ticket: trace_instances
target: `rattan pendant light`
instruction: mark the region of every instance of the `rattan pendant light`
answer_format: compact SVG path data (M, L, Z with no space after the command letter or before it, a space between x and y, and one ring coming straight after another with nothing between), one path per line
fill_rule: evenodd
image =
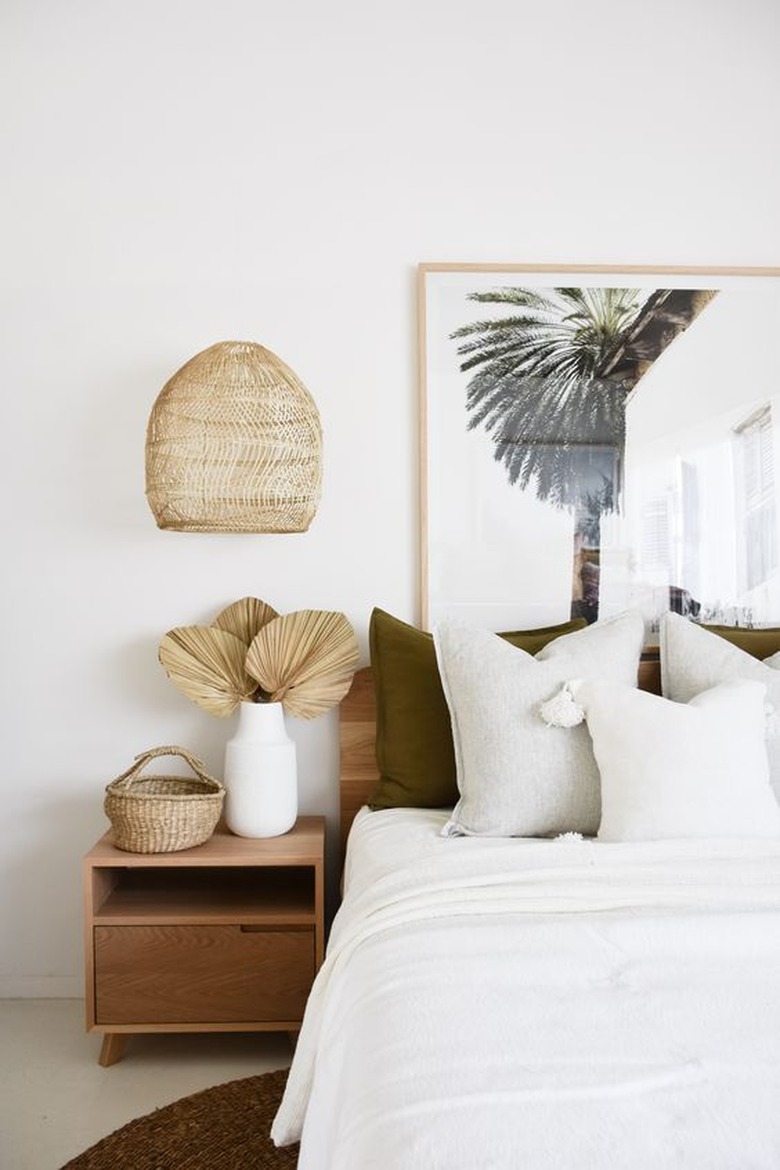
M163 387L151 412L146 435L146 495L159 528L183 531L249 533L289 533L307 530L319 503L322 473L322 431L316 403L292 370L271 351L253 342L228 341L215 344L189 360Z

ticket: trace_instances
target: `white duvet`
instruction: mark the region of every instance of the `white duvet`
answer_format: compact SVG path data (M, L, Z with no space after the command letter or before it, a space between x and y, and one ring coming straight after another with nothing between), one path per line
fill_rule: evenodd
M780 841L688 841L622 845L570 839L547 841L441 838L446 813L394 810L358 814L345 870L345 897L332 931L325 963L312 991L286 1091L271 1134L278 1145L301 1139L300 1170L630 1170L780 1170Z

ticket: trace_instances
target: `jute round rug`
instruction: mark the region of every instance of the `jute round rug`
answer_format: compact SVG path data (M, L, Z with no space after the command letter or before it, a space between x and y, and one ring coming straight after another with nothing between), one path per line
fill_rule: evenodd
M277 1149L268 1135L287 1079L288 1069L233 1081L195 1093L128 1123L67 1163L61 1170L295 1170L298 1157L298 1145Z

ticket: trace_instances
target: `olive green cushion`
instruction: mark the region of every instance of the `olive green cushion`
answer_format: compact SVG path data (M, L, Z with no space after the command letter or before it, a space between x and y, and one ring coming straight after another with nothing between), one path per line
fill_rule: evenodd
M771 656L780 650L780 627L770 627L748 628L708 624L701 627L718 635L752 656L762 660Z
M377 706L376 733L376 757L381 779L368 804L373 810L400 807L440 808L454 806L459 797L449 711L440 680L432 635L416 628L379 609L374 609L370 618L369 639ZM563 624L526 631L507 632L500 635L533 656L553 639L585 627L585 619L575 619Z

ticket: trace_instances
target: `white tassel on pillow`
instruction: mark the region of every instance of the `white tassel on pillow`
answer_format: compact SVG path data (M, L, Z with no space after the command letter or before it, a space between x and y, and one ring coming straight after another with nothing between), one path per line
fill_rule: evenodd
M566 683L558 693L541 704L539 708L539 713L546 724L551 727L570 728L578 725L583 722L585 715L584 708L575 702L572 687L577 684Z

